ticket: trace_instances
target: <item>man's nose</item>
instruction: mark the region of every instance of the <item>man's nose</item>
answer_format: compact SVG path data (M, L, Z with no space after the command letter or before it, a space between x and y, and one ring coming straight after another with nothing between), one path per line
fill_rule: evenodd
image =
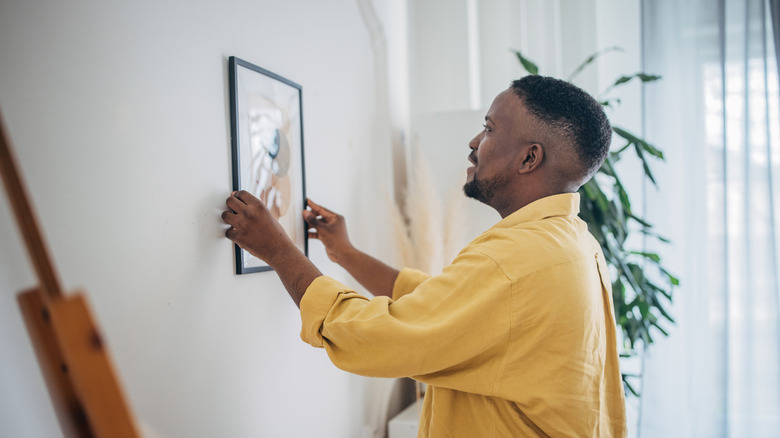
M473 149L474 150L478 149L481 138L482 133L481 132L475 136L468 144L469 148Z

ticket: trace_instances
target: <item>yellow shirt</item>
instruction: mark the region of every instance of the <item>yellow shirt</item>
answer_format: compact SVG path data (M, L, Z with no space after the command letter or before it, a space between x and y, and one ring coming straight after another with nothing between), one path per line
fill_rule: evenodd
M302 339L317 347L324 347L335 366L351 372L374 377L412 377L429 385L424 401L419 437L621 437L626 435L625 406L616 345L616 328L607 269L601 249L578 216L579 194L562 194L540 199L508 216L466 246L440 275L431 277L418 271L403 269L396 280L392 297L366 298L328 277L319 277L309 286L301 302Z

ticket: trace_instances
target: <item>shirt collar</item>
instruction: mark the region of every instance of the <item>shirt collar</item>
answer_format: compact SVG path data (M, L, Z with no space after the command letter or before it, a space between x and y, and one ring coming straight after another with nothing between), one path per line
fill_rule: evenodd
M510 228L522 223L534 221L557 216L577 216L579 212L580 198L579 193L563 193L542 198L530 203L504 218L491 228Z

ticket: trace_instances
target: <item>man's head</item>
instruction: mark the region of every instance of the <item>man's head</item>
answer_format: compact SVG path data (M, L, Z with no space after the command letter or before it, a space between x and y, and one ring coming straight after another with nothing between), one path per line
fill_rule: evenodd
M466 195L492 206L504 216L537 199L557 193L574 192L596 172L608 152L611 139L611 127L601 105L585 92L572 84L553 78L538 76L528 76L513 82L511 87L497 96L486 116L485 128L468 144L472 151L469 158L475 166L469 169L464 190Z

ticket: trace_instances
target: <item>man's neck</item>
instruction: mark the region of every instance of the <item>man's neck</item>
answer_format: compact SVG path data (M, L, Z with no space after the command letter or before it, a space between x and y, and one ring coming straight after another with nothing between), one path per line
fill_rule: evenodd
M526 196L519 196L503 204L491 205L499 214L502 219L521 209L527 205L540 199L559 194L566 193L573 193L577 190L553 189L549 189L545 190L541 190L537 191L533 194Z

